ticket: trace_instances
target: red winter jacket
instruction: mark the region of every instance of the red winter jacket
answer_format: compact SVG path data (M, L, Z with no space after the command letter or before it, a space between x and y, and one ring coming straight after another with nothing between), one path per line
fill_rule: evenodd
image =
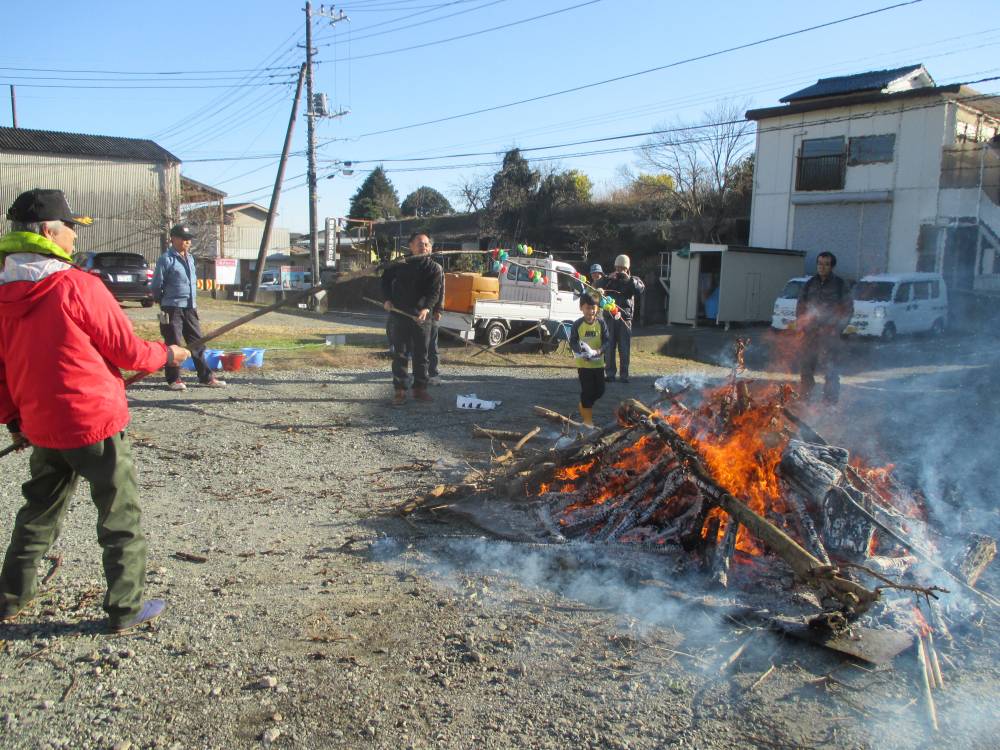
M67 265L41 244L42 237L32 234L21 252L0 255L3 265L0 275L0 423L20 422L20 431L33 445L55 449L73 449L96 443L123 429L130 422L124 382L119 370L155 371L166 363L166 345L144 341L136 336L130 322L99 278ZM0 251L9 250L11 234L0 241ZM37 246L44 254L32 253Z

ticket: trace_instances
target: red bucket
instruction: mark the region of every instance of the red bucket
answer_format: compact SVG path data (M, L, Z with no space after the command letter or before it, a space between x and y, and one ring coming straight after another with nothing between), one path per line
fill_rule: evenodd
M223 371L237 371L241 370L244 362L245 356L242 352L235 352L231 353L228 353L221 356L221 363Z

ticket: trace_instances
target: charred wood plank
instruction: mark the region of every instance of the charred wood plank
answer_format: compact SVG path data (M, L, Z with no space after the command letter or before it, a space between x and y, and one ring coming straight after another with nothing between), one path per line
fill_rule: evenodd
M966 544L964 549L957 559L955 567L968 584L974 586L980 577L996 556L997 552L997 541L985 535L973 534Z
M722 588L728 588L728 577L736 547L736 540L740 524L734 519L730 518L724 535L715 548L712 555L710 576L713 582Z

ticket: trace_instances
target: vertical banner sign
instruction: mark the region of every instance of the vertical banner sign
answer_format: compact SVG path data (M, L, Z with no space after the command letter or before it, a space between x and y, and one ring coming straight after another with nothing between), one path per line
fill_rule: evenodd
M338 227L338 219L334 218L327 218L325 230L325 249L326 261L325 266L328 268L335 268L337 263L337 241L339 236Z
M237 284L237 270L238 260L235 258L215 258L215 284L221 286L231 286Z

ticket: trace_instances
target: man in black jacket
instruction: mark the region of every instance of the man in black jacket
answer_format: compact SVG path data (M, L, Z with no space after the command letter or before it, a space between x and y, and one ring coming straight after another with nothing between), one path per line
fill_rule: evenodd
M620 312L620 317L607 319L610 336L608 354L605 359L605 379L609 382L615 382L617 369L622 383L629 383L629 375L631 331L636 301L646 288L640 278L630 275L630 258L622 253L615 260L615 272L609 276L603 277L596 285L614 300ZM618 362L621 367L616 367L616 350Z
M800 370L800 398L807 401L815 384L814 376L818 367L826 372L823 393L824 401L832 405L838 401L840 386L838 366L841 333L849 321L853 310L853 305L847 283L833 272L837 262L834 253L822 252L817 256L817 273L806 282L798 299L796 311L796 327L803 333L803 352Z
M406 399L408 361L407 352L411 354L413 371L413 398L419 401L433 401L427 390L428 378L428 351L433 310L439 305L443 292L443 272L441 267L430 258L432 242L429 236L423 233L414 233L408 242L413 257L391 265L382 273L381 284L385 300L384 307L390 314L388 330L393 349L392 369L394 390L393 405L403 405Z

